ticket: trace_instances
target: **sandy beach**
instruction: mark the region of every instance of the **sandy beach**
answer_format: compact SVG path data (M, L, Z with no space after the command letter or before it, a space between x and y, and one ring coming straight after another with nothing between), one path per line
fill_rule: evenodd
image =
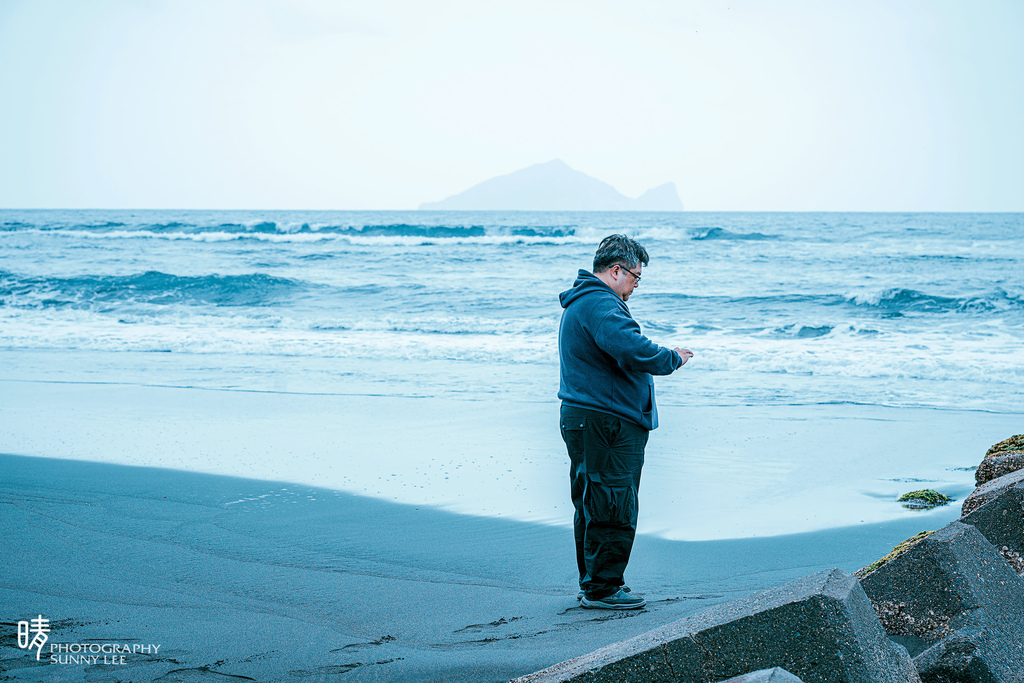
M143 386L120 383L0 381L0 415L4 429L0 452L185 470L305 484L398 502L439 507L456 512L567 526L573 513L567 495L567 457L557 429L557 402L527 402L499 395L488 401L372 395L213 390L173 386ZM709 540L787 534L907 518L895 498L909 490L934 487L960 500L974 488L972 472L988 445L1019 431L1020 414L848 405L685 406L661 404L661 426L651 435L644 472L640 532L677 540Z
M5 545L1 597L7 632L0 666L11 680L333 680L338 673L357 681L501 681L548 666L671 621L702 608L832 566L854 571L920 528L916 519L761 539L685 542L639 536L628 579L648 596L648 608L633 614L583 611L575 599L571 538L562 528L392 503L304 485L68 460L3 456L1 488ZM32 653L15 647L12 621L38 615L51 619L50 644L100 643L160 645L155 652L127 655L123 664L36 662Z
M1020 415L850 406L664 408L663 427L652 436L641 499L642 527L626 579L649 600L646 610L625 614L588 611L578 608L562 446L551 420L555 404L197 390L173 387L4 381L0 411L5 430L0 467L0 522L5 542L0 599L6 635L0 668L13 680L294 680L425 681L503 681L596 649L712 605L829 567L858 570L921 529L936 529L958 516L958 504L924 513L903 510L892 499L905 489L935 487L961 499L972 487L970 470L989 444L1013 432ZM39 615L51 620L50 646L121 643L145 647L118 664L38 662L16 644L15 623Z

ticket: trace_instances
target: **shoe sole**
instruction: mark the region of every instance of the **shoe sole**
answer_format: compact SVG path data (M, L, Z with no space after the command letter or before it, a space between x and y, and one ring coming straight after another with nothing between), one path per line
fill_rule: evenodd
M606 603L599 600L588 600L585 596L580 602L582 607L588 609L630 610L643 608L646 604L646 600L641 600L636 603Z
M583 597L585 596L585 592L581 590L578 592L576 597L577 601L582 601ZM630 587L625 586L621 586L620 589L627 593L631 593Z

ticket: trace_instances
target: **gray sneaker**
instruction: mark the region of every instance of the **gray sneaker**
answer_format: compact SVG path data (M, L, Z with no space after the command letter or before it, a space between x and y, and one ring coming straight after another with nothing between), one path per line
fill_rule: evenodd
M623 591L630 594L631 590L630 587L625 585L619 586L619 590ZM585 592L581 589L576 596L578 601L582 601L583 597L585 597Z
M582 608L595 609L627 610L643 608L646 604L645 600L621 589L612 595L598 599L590 599L585 596L581 599Z

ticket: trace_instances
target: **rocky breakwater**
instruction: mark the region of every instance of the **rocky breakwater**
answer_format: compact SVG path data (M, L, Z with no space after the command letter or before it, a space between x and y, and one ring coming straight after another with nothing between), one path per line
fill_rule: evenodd
M957 521L922 539L860 580L888 636L908 650L924 683L952 681L1001 682L1024 682L1024 583L993 545L973 526Z
M855 578L836 568L798 579L777 588L720 605L627 640L517 679L515 683L681 683L716 682L766 669L780 668L808 683L877 683L916 682L920 679L906 650L886 637L864 592Z
M988 477L979 466L978 487L963 503L962 518L937 531L921 533L896 547L888 556L851 576L837 569L808 576L773 589L712 608L641 635L520 678L512 683L713 683L735 678L735 683L779 681L875 683L903 681L930 683L1024 683L1024 535L1024 464L1011 470L1024 445L1024 434L993 445L982 462L999 457L984 469L999 475Z
M1019 575L1024 575L1024 481L1024 435L1017 435L992 446L986 454L976 473L977 488L963 502L961 521L977 528L1000 552L1004 558Z
M888 557L857 573L889 637L908 649L924 683L967 682L1021 683L1024 679L1024 547L1024 458L1024 435L1017 435L990 447L976 473L977 489L963 502L961 519L935 532L924 532L898 546Z

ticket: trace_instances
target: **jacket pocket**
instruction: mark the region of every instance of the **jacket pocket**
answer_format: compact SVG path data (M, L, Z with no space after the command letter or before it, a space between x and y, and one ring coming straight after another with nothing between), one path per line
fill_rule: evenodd
M641 412L644 420L649 424L653 423L656 418L656 414L653 378L649 376L647 385L644 391L645 396L642 407Z
M637 493L632 474L588 473L586 490L584 494L584 508L590 520L601 523L609 523L635 526L637 517Z

